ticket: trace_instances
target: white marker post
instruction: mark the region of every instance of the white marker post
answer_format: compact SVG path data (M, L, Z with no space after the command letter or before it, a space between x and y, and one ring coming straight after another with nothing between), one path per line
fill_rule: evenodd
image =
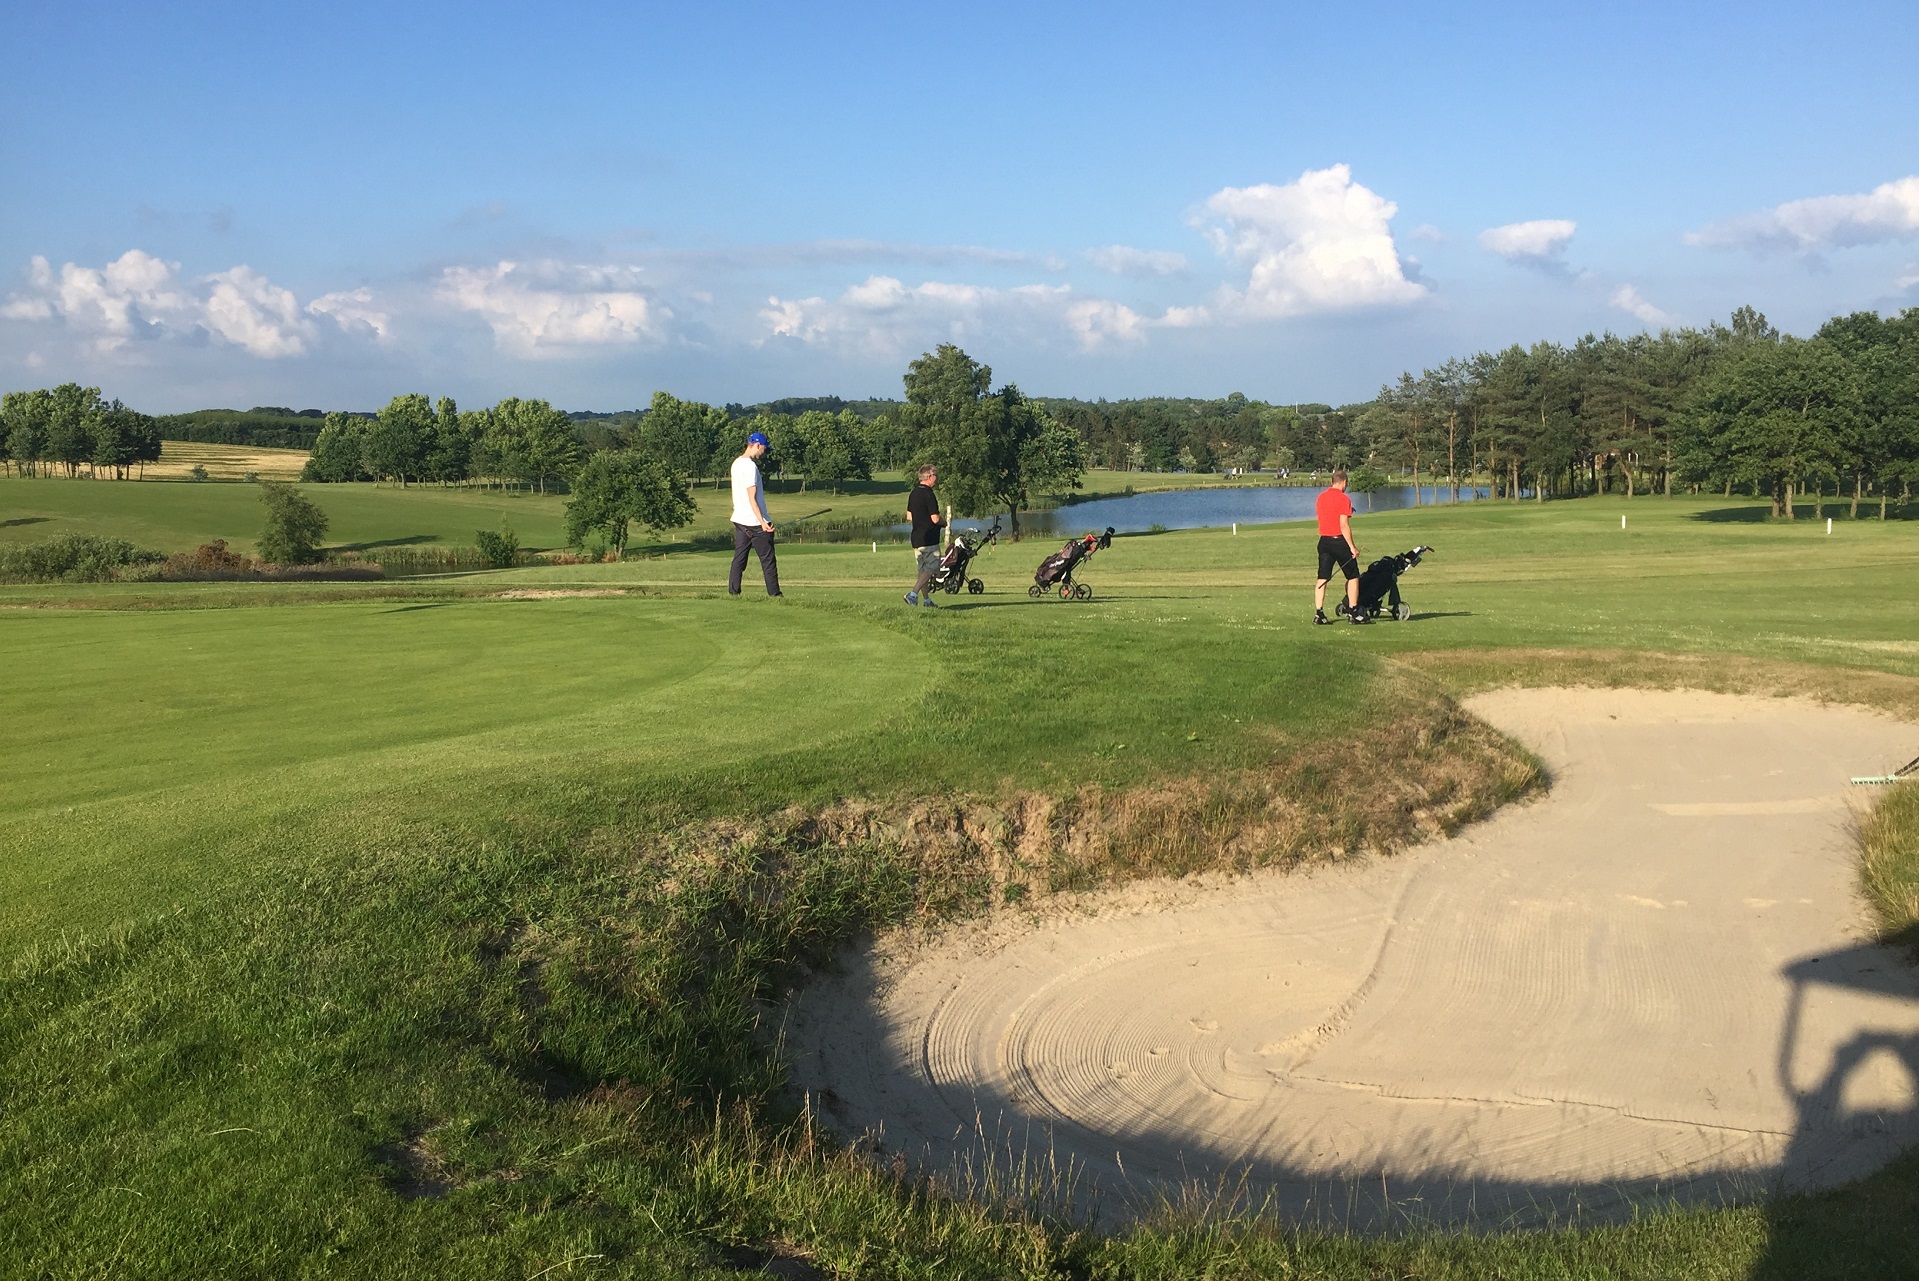
M1826 520L1826 532L1829 537L1832 532L1833 524L1832 518L1828 517Z
M877 542L875 539L872 544L872 550L873 554L877 554Z
M1627 527L1626 516L1622 513L1621 518L1621 528L1623 532Z
M1232 530L1233 536L1237 536L1237 524L1235 521L1232 525Z

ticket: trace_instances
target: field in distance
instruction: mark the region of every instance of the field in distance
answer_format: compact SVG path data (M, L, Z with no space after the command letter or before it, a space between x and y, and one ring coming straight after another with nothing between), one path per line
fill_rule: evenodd
M146 465L143 475L146 479L175 480L193 479L193 467L200 466L213 480L242 480L250 473L263 480L296 481L309 456L305 450L173 441L163 441L160 460Z
M234 550L251 552L264 520L257 491L235 482L254 469L262 479L294 479L307 456L301 451L166 442L160 464L149 464L146 482L53 478L0 478L0 542L30 542L65 533L85 533L122 538L164 552L187 550L214 539L225 539ZM325 546L360 551L399 545L473 545L476 530L509 524L527 549L561 547L564 495L483 487L355 483L302 486L331 520ZM847 483L840 492L772 480L768 505L776 523L876 525L902 520L909 483L896 477ZM634 551L681 546L698 537L729 537L730 492L709 482L693 490L699 511L692 525L654 539L635 528ZM1096 471L1088 473L1082 494L1099 496L1123 493L1129 485L1140 491L1222 485L1219 476ZM185 479L198 462L216 479L197 483Z

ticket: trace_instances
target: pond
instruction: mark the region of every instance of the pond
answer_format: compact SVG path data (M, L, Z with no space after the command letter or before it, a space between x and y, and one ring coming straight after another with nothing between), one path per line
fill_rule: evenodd
M1303 486L1248 486L1193 490L1174 490L1087 500L1047 511L1022 513L1021 534L1065 537L1110 526L1118 533L1146 532L1157 526L1170 530L1312 519L1319 488ZM1414 507L1414 487L1405 485L1352 496L1358 515ZM1420 503L1437 504L1448 496L1447 486L1419 486ZM1488 489L1462 486L1459 492L1461 502L1488 498ZM960 518L953 523L956 529L975 528L992 522ZM902 523L885 532L904 533L910 528Z

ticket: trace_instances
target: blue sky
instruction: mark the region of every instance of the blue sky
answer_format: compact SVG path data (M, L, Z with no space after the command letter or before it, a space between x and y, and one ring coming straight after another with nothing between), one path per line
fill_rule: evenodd
M0 85L0 382L11 388L78 379L153 411L249 404L366 408L413 389L481 405L505 395L542 396L566 408L631 408L659 389L715 402L789 395L895 395L907 360L950 339L1035 395L1247 394L1277 401L1361 399L1399 372L1487 346L1710 321L1747 302L1797 333L1838 312L1919 305L1919 7L1907 4L1777 5L702 5L139 5L17 2L0 9L10 68Z

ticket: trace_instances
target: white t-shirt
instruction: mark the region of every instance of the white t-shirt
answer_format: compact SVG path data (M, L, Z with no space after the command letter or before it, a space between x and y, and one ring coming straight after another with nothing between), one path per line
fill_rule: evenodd
M760 511L756 509L756 504L763 506L764 500L759 469L753 459L743 454L731 464L730 479L733 502L732 520L735 524L759 527L763 521Z

